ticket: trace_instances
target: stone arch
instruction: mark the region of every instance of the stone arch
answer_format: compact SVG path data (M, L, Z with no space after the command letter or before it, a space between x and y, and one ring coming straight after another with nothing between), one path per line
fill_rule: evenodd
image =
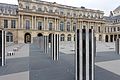
M67 41L71 41L71 34L68 34L67 39Z
M105 37L105 42L109 42L108 41L109 38L107 34Z
M63 34L61 34L60 39L60 41L65 41L65 35Z
M13 33L9 32L7 32L6 37L6 42L13 42Z
M25 33L24 38L24 42L27 43L31 43L31 34L29 33Z
M37 36L38 37L44 36L43 35L42 33L38 33Z

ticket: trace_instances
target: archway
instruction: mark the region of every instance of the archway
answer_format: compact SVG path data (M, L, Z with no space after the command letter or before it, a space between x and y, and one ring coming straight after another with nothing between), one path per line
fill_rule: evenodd
M27 43L31 43L31 34L30 33L26 33L24 36L24 42Z
M110 35L110 42L113 42L113 35Z
M99 41L102 41L102 35L99 35Z
M7 32L6 37L6 42L13 42L13 34L11 32Z
M44 35L42 33L37 33L39 34L36 36L40 37Z
M65 41L65 35L63 34L61 34L60 41Z
M105 42L108 42L108 35L106 35L105 40Z
M52 41L52 33L50 33L49 36L49 43L53 42Z

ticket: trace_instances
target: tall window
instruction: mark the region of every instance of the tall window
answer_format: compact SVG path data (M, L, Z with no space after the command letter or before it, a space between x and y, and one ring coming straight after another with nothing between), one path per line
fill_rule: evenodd
M100 27L98 27L98 32L100 32Z
M42 30L42 22L38 22L38 30Z
M27 5L26 4L26 9L29 10L29 6Z
M70 22L67 22L67 31L70 31Z
M10 32L9 31L6 35L6 42L13 42L13 34Z
M16 28L16 20L11 20L11 28Z
M62 22L60 22L60 31L64 31L64 23Z
M73 26L73 30L75 33L76 29L76 23L74 23Z
M8 20L4 20L4 28L8 28Z
M52 30L52 23L49 23L49 30Z
M28 20L26 20L26 29L30 29L30 21Z
M66 35L62 34L61 35L60 41L65 41L65 36Z
M71 41L71 34L68 34L67 39L67 41Z

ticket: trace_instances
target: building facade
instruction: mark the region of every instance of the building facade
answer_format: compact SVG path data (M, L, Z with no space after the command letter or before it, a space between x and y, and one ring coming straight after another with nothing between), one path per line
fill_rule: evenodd
M117 38L120 38L120 6L118 7L114 10L110 12L110 16L108 17L104 17L105 21L106 21L105 28L105 33L103 34L104 36L105 42L112 42L116 41Z
M60 41L75 41L75 30L78 28L92 28L94 29L96 38L101 41L104 40L103 37L103 33L105 25L105 21L103 19L103 15L104 15L103 11L97 10L87 9L84 7L75 7L64 5L59 4L55 2L49 2L38 0L18 0L18 5L4 4L1 3L0 6L0 27L6 30L6 40L7 42L22 43L32 43L32 41L33 37L42 36L49 36L50 39L51 33L56 33L60 34Z

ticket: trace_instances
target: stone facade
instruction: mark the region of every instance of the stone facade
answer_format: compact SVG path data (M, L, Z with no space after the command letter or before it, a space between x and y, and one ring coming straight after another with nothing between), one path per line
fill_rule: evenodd
M33 39L33 37L41 36L45 35L50 37L50 34L53 33L59 33L60 35L60 40L63 41L74 41L75 39L75 30L78 28L93 28L95 32L97 40L103 41L103 33L105 26L105 22L103 19L103 15L104 15L103 11L97 10L87 9L84 7L75 7L64 5L59 4L55 2L49 2L37 0L18 0L18 5L4 4L0 4L0 27L5 29L7 32L6 36L7 40L7 42L26 43L29 42L31 43Z

